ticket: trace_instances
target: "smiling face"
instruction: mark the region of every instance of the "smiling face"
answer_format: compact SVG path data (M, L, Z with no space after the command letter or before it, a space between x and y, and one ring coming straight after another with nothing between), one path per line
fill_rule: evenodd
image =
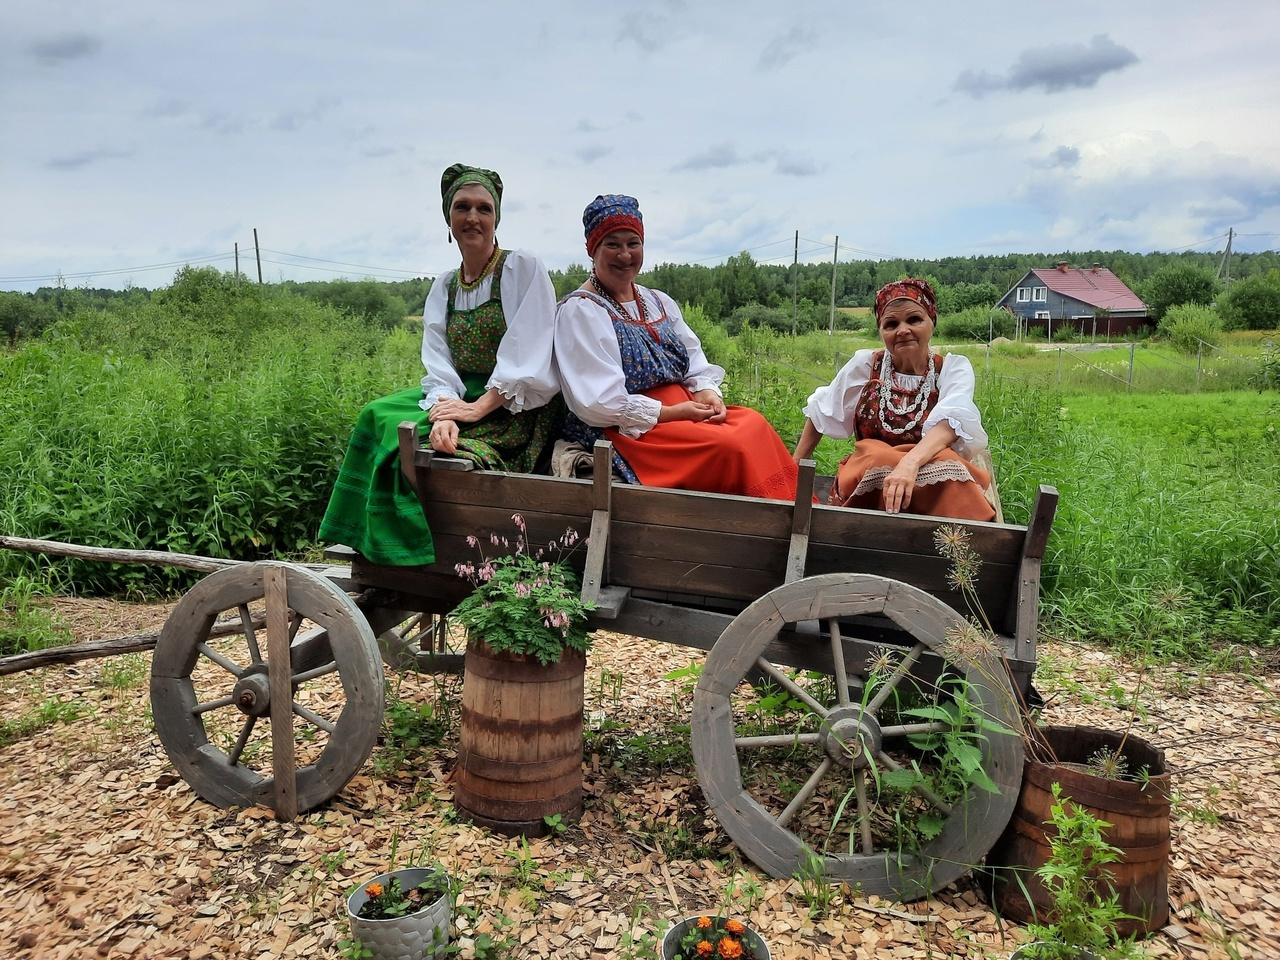
M878 322L878 334L890 353L895 369L903 373L918 375L926 372L929 355L929 345L934 327L934 322L920 303L910 299L902 298L893 300L884 307Z
M594 272L599 282L617 299L631 299L631 286L643 265L644 241L635 230L623 229L610 233L601 241L592 258Z
M492 249L496 227L496 213L493 199L488 190L478 184L466 184L457 191L450 207L450 229L455 239L464 252L470 250L487 255Z

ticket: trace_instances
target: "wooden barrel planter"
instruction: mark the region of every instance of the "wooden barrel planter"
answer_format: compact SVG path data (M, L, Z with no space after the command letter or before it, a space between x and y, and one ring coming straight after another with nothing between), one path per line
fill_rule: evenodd
M567 648L558 662L543 667L533 656L493 652L486 644L473 642L465 653L459 755L454 777L455 804L460 814L485 827L508 835L543 836L550 830L543 818L560 814L566 821L578 818L582 810L583 705L585 655Z
M1059 762L1045 764L1026 757L1020 794L1012 820L987 857L997 907L1003 916L1020 923L1051 921L1049 895L1034 872L1048 860L1050 850L1046 827L1053 801L1052 783L1060 783L1063 795L1112 826L1106 831L1107 841L1122 851L1121 860L1108 866L1122 910L1138 919L1117 925L1121 935L1145 935L1166 926L1169 911L1167 885L1170 848L1170 779L1162 751L1136 736L1085 726L1049 726L1042 729ZM1144 781L1106 779L1089 773L1084 766L1092 755L1104 748L1121 751L1132 774L1146 768L1151 775Z

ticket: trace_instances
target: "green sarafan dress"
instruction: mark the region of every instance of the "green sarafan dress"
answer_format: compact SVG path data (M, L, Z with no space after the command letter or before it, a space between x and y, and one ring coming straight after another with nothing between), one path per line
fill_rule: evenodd
M482 469L533 472L553 441L564 415L563 404L559 395L542 407L514 413L501 406L481 420L470 424L459 423L459 456L472 460ZM464 401L474 402L486 392L486 385L496 365L498 350L507 328L501 300L502 269L509 251L502 251L494 266L490 299L471 310L457 310L455 303L460 274L455 273L450 282L446 327L446 339L457 372L465 388Z
M347 544L372 562L393 565L423 565L435 562L433 542L420 503L399 469L398 428L403 420L416 423L423 438L430 430L428 411L422 410L423 387L419 385L370 402L358 416L319 534L323 541ZM533 473L554 440L565 410L558 393L546 404L513 413L502 406L475 423L459 423L459 456L470 460L483 469ZM501 291L502 270L509 251L502 251L493 268L489 299L469 310L456 310L457 272L449 281L445 337L454 368L464 387L462 400L473 402L483 394L497 363L498 349L507 330Z

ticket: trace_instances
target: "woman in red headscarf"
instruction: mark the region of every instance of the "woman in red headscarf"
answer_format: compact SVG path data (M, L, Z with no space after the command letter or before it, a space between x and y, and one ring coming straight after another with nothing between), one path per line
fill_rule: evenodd
M684 321L677 305L666 294L635 283L644 261L644 226L637 200L625 195L601 195L585 209L583 220L587 252L592 261L591 277L562 300L557 311L554 352L568 414L564 427L565 438L589 449L601 437L612 441L614 470L628 483L787 500L795 498L798 471L780 437L764 417L753 409L725 404L720 389L726 371L708 360L696 335Z
M987 521L996 515L985 493L991 482L990 474L970 461L988 442L974 398L974 372L968 359L960 354L934 355L929 344L936 325L936 300L931 286L924 280L909 278L883 286L874 300L877 329L885 349L858 351L829 385L814 391L803 410L808 420L793 455L796 461L809 457L822 437L855 438L855 450L841 462L828 502L836 505Z

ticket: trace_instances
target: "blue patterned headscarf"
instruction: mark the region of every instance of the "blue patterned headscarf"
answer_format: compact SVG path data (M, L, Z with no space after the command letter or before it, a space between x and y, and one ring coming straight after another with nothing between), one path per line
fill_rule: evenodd
M600 195L584 210L583 221L588 255L593 256L601 241L609 234L626 228L635 231L643 241L644 233L642 216L636 199L625 195Z
M450 223L450 211L452 202L459 189L468 184L477 184L485 188L494 200L495 227L500 220L500 208L503 186L500 176L494 171L455 162L443 172L441 180L442 205L446 224Z

